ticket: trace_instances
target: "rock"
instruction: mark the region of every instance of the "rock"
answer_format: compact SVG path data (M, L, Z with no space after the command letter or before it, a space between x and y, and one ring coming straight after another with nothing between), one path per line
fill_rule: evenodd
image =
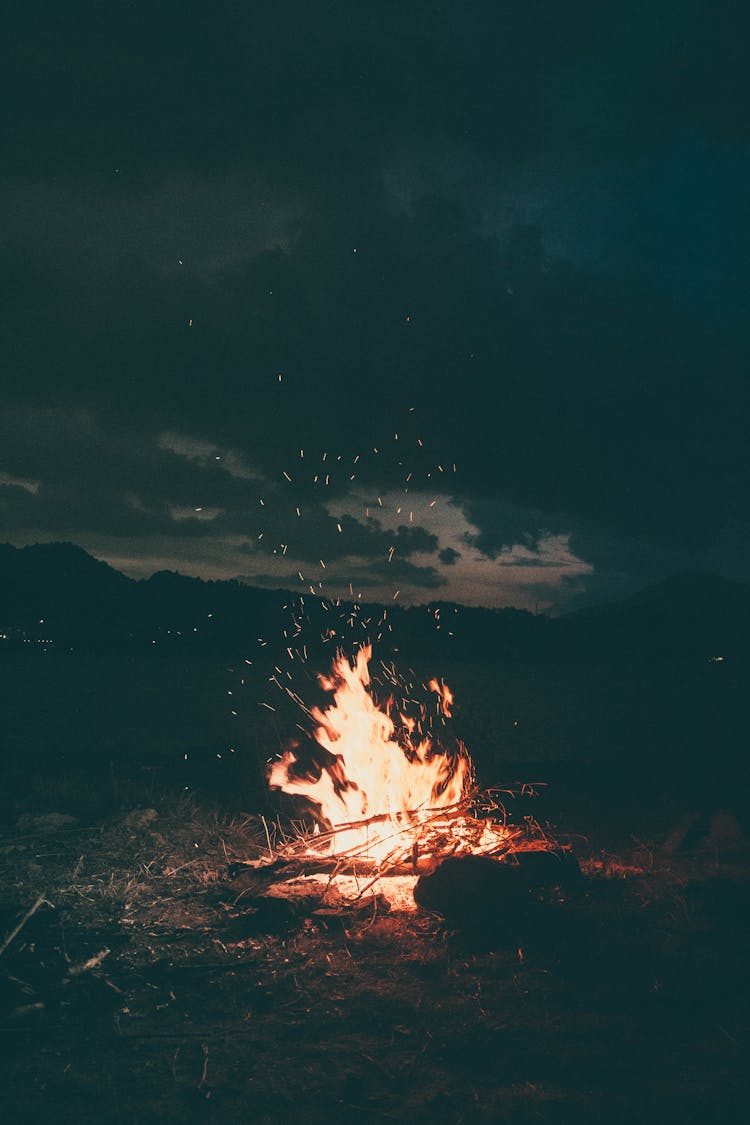
M558 886L573 890L583 882L576 858L570 853L537 851L518 853L506 862L484 856L451 857L440 863L433 873L419 878L414 889L414 899L420 907L443 916L449 924L458 928L473 929L490 926L507 931L517 932L543 890Z

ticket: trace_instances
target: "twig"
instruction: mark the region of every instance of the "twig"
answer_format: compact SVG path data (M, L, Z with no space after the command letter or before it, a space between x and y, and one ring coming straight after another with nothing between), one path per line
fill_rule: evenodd
M268 847L269 857L273 858L273 854L274 855L267 824L265 817L261 815L261 819L264 828Z
M197 1089L201 1090L205 1084L207 1076L208 1063L209 1049L206 1043L202 1044L203 1056L204 1056L202 1074Z
M71 966L68 972L68 976L75 976L94 969L98 967L109 954L111 950L105 946L101 951L80 964Z
M39 908L47 901L44 891L25 914L17 925L6 938L0 948L0 955L2 955L17 935ZM47 905L54 905L49 903Z
M337 875L341 866L341 863L337 862L330 875L328 881L320 899L321 904L323 902Z
M164 877L172 877L182 870L199 862L199 859L193 859L182 864L174 868L165 869L163 873Z

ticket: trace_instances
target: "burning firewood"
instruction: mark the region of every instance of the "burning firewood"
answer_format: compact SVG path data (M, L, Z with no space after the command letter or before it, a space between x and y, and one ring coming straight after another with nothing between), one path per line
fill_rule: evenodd
M368 666L372 649L364 645L351 665L342 654L336 659L330 678L321 678L321 685L334 696L330 707L309 712L315 721L314 743L307 757L299 745L287 750L269 767L269 785L308 802L315 825L308 831L302 828L273 847L268 836L268 856L247 866L254 872L250 883L274 884L278 895L285 881L317 877L322 899L334 881L352 880L354 902L367 895L395 893L396 879L410 879L408 896L398 889L401 908L414 910L415 902L446 916L461 912L462 887L451 893L454 870L458 885L464 879L468 896L515 898L542 882L558 882L565 865L561 858L545 860L544 853L555 847L540 826L526 817L521 825L511 825L496 795L476 791L472 762L462 742L447 751L432 730L450 716L453 697L446 685L431 680L432 704L421 704L417 718L396 711L391 698L381 707L372 695ZM513 867L496 861L516 856ZM532 851L537 858L521 859L523 853ZM410 893L418 878L419 893ZM231 874L241 873L236 863Z

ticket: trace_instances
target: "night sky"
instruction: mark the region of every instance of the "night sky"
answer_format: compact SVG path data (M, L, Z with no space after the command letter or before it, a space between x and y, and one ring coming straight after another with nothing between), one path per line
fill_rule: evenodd
M0 538L14 544L70 540L135 577L161 569L322 592L409 603L440 599L563 610L617 597L676 572L699 567L750 580L750 466L748 434L750 122L744 5L686 1L564 4L557 2L220 2L209 4L24 4L6 17L0 207L2 390L0 417Z

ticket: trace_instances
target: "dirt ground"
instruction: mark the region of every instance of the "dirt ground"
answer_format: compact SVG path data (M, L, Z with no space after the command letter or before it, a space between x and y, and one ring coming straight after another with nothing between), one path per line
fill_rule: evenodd
M641 808L637 831L611 793L595 809L585 800L566 814L586 881L580 893L548 895L520 928L497 904L490 933L448 930L434 914L390 911L382 897L345 908L334 900L298 908L258 909L251 880L229 877L230 863L260 855L267 846L263 825L255 815L221 815L216 804L174 795L130 792L117 807L95 816L38 806L13 810L0 839L0 1112L5 1122L245 1122L392 1121L617 1123L746 1121L750 1028L747 955L750 920L750 852L744 829L733 813L718 809L703 817L689 809Z

